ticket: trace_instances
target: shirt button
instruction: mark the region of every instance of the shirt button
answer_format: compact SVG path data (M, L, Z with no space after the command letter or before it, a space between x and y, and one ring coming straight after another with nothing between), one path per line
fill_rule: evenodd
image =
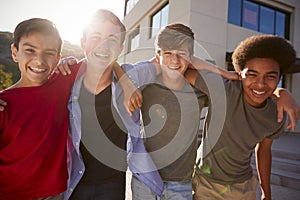
M84 172L81 170L80 169L79 174L82 174Z
M73 188L68 189L72 192L73 190Z

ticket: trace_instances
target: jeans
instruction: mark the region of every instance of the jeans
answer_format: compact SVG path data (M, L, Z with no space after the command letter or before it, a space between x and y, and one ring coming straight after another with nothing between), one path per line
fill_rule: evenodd
M154 194L145 184L141 182L133 176L132 177L131 183L132 195L132 200L192 200L192 185L191 181L177 182L164 182L164 189L162 197L160 197Z

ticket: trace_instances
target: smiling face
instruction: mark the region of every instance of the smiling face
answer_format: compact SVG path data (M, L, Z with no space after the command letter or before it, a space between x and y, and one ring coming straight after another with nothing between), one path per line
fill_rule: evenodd
M28 36L24 35L20 40L18 48L13 45L11 47L13 60L18 63L21 73L21 77L20 81L16 85L16 87L22 87L39 86L44 84L47 80L52 71L56 66L60 58L60 54L59 50L60 44L54 36L47 35L37 32L33 32L26 35Z
M248 61L245 66L243 71L241 73L242 76L243 92L244 97L247 102L254 107L261 107L265 105L266 99L272 95L278 84L280 79L280 72L278 64L275 60L268 58L255 58Z
M88 31L86 35L86 38L82 40L82 46L85 51L86 56L90 65L96 67L101 71L104 70L117 59L123 48L121 40L121 28L114 24L109 21L100 21L92 26Z
M179 80L184 78L184 74L187 69L191 59L191 56L189 52L188 45L188 44L184 43L179 49L175 50L160 50L160 51L156 56L157 61L159 62L162 70L162 75L164 79L173 80Z

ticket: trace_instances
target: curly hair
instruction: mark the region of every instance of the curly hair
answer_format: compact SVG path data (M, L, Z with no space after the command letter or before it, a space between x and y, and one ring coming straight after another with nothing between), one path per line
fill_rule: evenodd
M273 35L255 35L257 36L252 36L246 39L240 43L234 51L232 55L232 59L234 67L236 71L243 70L246 63L250 60L254 58L270 58L274 60L278 63L280 70L280 74L287 72L291 65L295 62L296 58L296 53L292 45L285 39L281 37Z

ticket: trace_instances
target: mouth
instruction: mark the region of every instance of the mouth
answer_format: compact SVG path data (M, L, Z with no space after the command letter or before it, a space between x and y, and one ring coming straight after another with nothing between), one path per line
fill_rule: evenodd
M172 70L177 70L181 68L178 66L167 66L168 68Z
M109 54L98 53L94 53L95 56L102 59L106 59L109 58Z
M28 67L32 72L37 73L43 73L47 71L46 69L37 68L35 67L29 67L31 66Z
M253 89L252 91L255 95L260 96L265 94L267 92L265 91L261 91L255 90Z

